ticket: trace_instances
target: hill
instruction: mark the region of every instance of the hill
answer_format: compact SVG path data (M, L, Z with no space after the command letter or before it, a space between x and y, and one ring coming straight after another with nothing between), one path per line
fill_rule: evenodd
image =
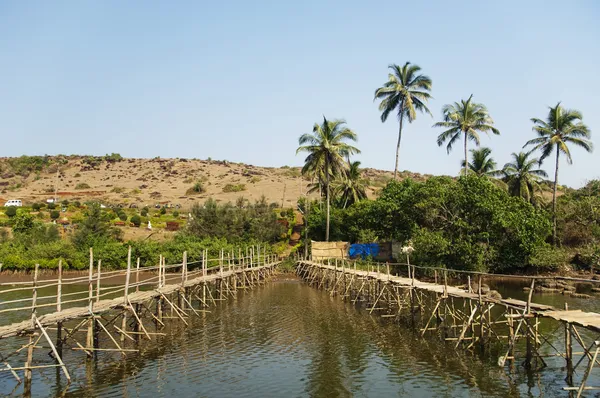
M20 199L26 204L45 201L54 197L56 189L59 200L81 201L94 200L110 205L132 206L178 205L185 209L197 201L202 202L210 197L221 202L234 202L241 196L252 201L264 195L269 202L283 203L283 207L293 207L299 197L307 192L309 182L300 176L300 168L284 166L279 168L251 166L246 164L221 161L175 158L171 159L155 158L151 159L123 158L117 154L103 156L24 156L16 158L0 158L0 200ZM369 193L371 197L393 177L391 172L364 168L363 175L369 184ZM411 177L417 179L428 178L419 174L404 172L402 178Z

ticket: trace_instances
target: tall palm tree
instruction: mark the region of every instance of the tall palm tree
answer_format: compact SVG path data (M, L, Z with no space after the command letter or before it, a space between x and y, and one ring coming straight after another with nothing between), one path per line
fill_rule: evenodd
M335 185L335 190L339 197L340 202L344 208L367 198L366 189L367 189L367 185L364 179L362 179L360 167L361 161L355 161L348 164L348 167Z
M464 155L465 165L468 161L467 144L468 140L474 141L478 147L480 143L479 131L499 135L500 131L493 126L494 123L488 112L487 108L482 104L472 102L473 94L467 100L463 100L459 103L449 104L445 105L442 109L443 121L435 123L434 127L449 128L440 134L437 139L438 146L442 146L447 141L447 152L450 152L454 143L464 134ZM467 174L468 169L464 168L464 175Z
M465 165L465 160L461 161L462 170L464 171L465 167L467 167L467 172L474 173L475 175L493 177L499 174L499 172L496 168L497 165L495 161L491 156L491 148L483 147L479 149L471 149L472 161Z
M505 164L502 170L503 180L508 186L509 193L513 196L519 196L531 203L534 204L535 200L535 191L541 189L539 183L543 178L547 178L547 174L543 169L535 168L539 163L539 158L530 158L530 153L521 152L512 154L513 161Z
M540 165L556 149L555 175L554 179L552 209L553 215L553 242L555 246L557 242L556 226L556 198L559 168L559 159L561 152L566 156L568 164L572 164L572 157L569 149L569 145L580 147L589 152L593 152L593 146L590 140L591 132L587 126L582 123L582 115L579 111L563 108L559 102L555 107L549 107L549 113L544 121L535 117L530 120L534 123L533 129L539 137L529 140L523 147L533 145L532 151L538 150L542 151L539 160Z
M299 146L296 153L303 152L308 152L302 171L304 175L321 177L324 174L324 185L326 200L327 211L326 218L326 241L329 241L330 209L330 184L331 180L342 173L346 166L345 159L351 155L361 152L355 147L344 141L357 141L357 134L345 126L346 122L343 120L327 120L324 115L322 124L316 123L314 124L312 133L306 133L299 137Z
M430 77L417 73L422 69L417 65L406 62L403 67L393 64L387 67L393 71L388 76L388 81L375 91L374 100L381 100L379 107L382 122L386 121L390 113L397 112L397 116L399 121L399 129L395 160L394 179L396 179L398 167L399 152L402 134L403 122L406 118L411 124L416 118L416 111L425 112L432 115L426 104L431 97L430 92L432 85Z

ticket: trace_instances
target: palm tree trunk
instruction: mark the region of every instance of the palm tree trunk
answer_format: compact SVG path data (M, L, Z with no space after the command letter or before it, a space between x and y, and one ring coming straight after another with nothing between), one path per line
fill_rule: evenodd
M400 113L399 129L397 145L396 154L395 164L394 175L394 179L395 181L397 177L398 165L399 157L399 153L401 141L403 122L403 111L404 103L403 101L401 102L399 115Z
M329 184L330 180L329 175L328 161L326 157L325 161L326 183L326 188L325 186L326 192L326 208L327 206L326 215L326 232L325 241L327 242L329 241L330 219L330 193Z
M559 150L559 146L557 143L556 154L556 159L555 174L553 191L552 212L552 220L553 224L552 228L552 237L553 245L556 246L557 244L557 224L556 203L557 185L558 181L559 165L559 156L560 152Z
M465 131L464 144L464 158L465 160L464 165L465 163L464 172L464 176L467 176L468 168L469 168L468 161L467 142L467 138L468 136L466 132Z

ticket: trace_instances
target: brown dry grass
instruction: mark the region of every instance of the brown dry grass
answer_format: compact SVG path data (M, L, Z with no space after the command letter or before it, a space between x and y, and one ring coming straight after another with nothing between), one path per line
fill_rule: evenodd
M72 159L60 167L58 186L60 198L75 201L98 200L112 205L121 204L126 207L134 203L139 207L161 204L179 204L183 209L187 209L195 202L204 202L209 196L220 202L233 202L241 196L250 201L258 200L263 194L269 202L274 202L285 207L293 207L300 196L307 191L308 181L300 177L300 169L292 167L272 168L220 161L177 159L130 159L115 163L103 162L93 169L78 159ZM4 190L1 195L4 200L13 199L22 199L26 205L52 198L56 180L56 173L42 172L36 177L33 173L26 178L18 176L2 180L13 186L20 182L21 187L13 190ZM393 174L389 172L365 168L364 175L370 182L369 196L373 196ZM247 190L240 192L223 192L223 188L228 184L235 185L244 184ZM187 193L196 181L201 181L206 191L200 194ZM83 190L75 189L78 184L86 184L91 188Z

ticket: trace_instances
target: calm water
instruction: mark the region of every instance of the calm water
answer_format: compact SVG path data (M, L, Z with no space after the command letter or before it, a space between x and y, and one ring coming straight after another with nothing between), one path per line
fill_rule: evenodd
M131 354L124 360L118 355L104 353L95 361L86 361L83 354L68 352L66 356L74 381L68 388L57 379L55 370L34 371L33 396L114 397L185 397L192 396L215 397L342 397L349 396L372 397L409 396L419 397L538 396L566 396L561 389L564 384L560 361L540 373L528 374L518 368L512 373L498 367L492 359L481 359L476 355L459 352L433 338L421 339L409 329L356 308L340 299L296 281L276 281L253 290L240 293L237 298L222 303L201 318L195 316L187 329L180 321L172 321L173 327L165 331L168 335L140 344L140 352ZM0 374L0 393L22 395L22 386L11 392L15 384L6 371ZM38 350L36 360L49 362L44 350ZM107 347L109 342L103 341L102 346Z

